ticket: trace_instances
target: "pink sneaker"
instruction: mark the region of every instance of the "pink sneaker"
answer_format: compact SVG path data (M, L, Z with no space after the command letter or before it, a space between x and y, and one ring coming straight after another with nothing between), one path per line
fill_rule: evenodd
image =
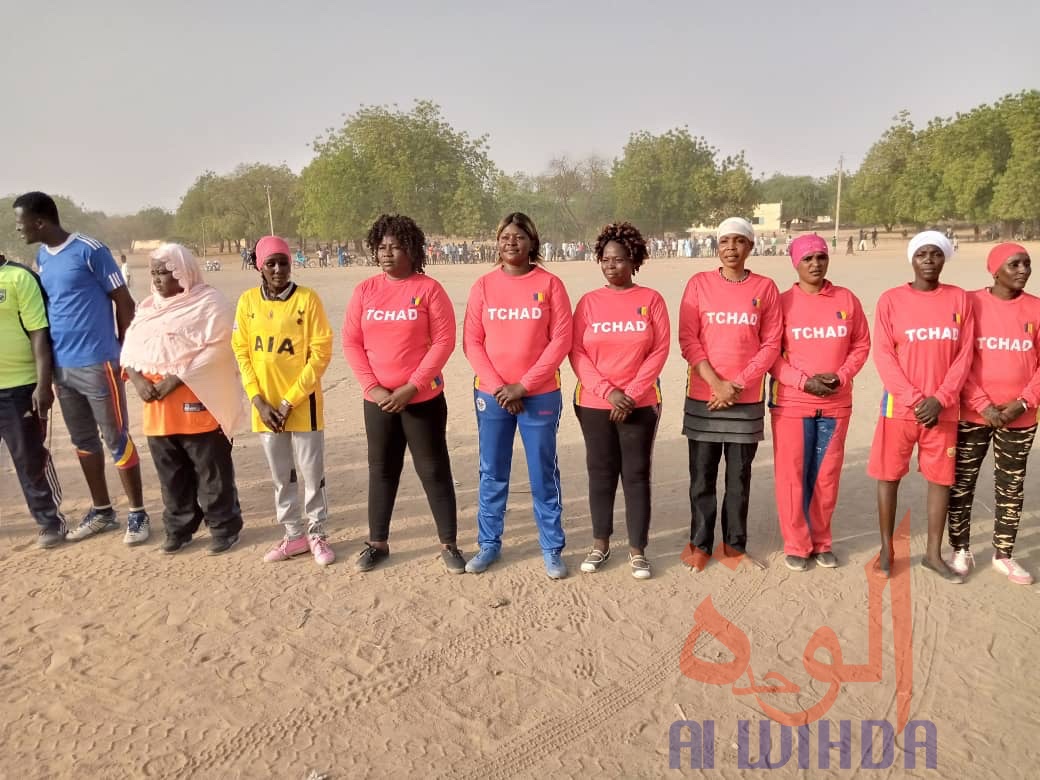
M302 535L292 540L285 536L277 546L270 550L264 557L264 562L277 562L284 561L296 556L308 552L310 548L307 536Z
M1013 557L1003 558L993 557L993 566L997 571L1006 576L1011 583L1023 585L1028 585L1033 583L1034 579L1031 574L1021 567Z
M336 557L334 552L324 537L316 534L309 535L309 548L313 555L316 563L321 566L325 566L334 562Z

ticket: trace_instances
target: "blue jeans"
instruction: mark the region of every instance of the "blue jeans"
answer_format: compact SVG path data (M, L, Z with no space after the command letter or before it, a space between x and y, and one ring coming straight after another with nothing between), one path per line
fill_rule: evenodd
M515 432L518 426L524 447L530 480L535 520L538 528L540 546L543 552L559 552L566 545L562 523L562 504L557 449L557 435L562 409L562 393L558 391L523 398L524 410L520 415L512 415L500 406L492 395L476 390L474 394L478 429L479 450L478 541L481 547L488 546L500 550L508 494Z

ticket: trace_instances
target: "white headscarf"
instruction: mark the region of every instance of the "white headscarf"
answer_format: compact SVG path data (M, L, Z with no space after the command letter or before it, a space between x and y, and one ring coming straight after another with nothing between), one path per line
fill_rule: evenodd
M737 217L731 217L724 220L719 226L717 232L717 237L720 239L727 235L735 234L745 236L750 242L754 243L754 229L750 222L745 219Z
M949 261L954 256L954 249L952 243L943 233L933 230L929 230L917 234L910 240L907 251L908 261L912 262L913 257L917 250L926 245L932 245L938 247L943 253L945 261Z

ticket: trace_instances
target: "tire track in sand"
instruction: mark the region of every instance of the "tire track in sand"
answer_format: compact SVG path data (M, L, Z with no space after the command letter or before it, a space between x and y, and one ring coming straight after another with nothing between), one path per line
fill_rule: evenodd
M560 609L574 608L576 596L563 589L549 599L537 601L526 599L516 608L492 611L471 629L452 637L442 644L406 658L383 664L361 684L349 688L342 700L334 703L294 708L279 716L276 722L260 722L236 728L221 736L219 743L188 755L183 752L169 754L161 761L151 760L144 771L150 776L190 778L232 768L251 759L257 759L274 744L283 746L280 761L287 761L290 750L294 761L305 758L309 736L321 726L345 721L351 714L375 702L391 700L446 669L453 668L497 645L516 645L527 641L533 633L552 627L554 614ZM173 741L188 745L193 742L187 730ZM583 620L588 620L588 610L584 610Z
M660 687L676 673L679 658L686 641L686 635L662 651L637 673L630 675L622 681L612 683L599 690L591 702L557 716L550 716L504 744L494 748L494 757L489 759L482 757L455 767L442 777L460 777L469 780L494 780L519 776L606 723L650 692ZM742 613L754 595L760 591L769 575L769 569L759 571L758 575L742 571L744 587L729 589L717 607L732 620ZM693 648L699 650L712 639L708 634L702 634Z

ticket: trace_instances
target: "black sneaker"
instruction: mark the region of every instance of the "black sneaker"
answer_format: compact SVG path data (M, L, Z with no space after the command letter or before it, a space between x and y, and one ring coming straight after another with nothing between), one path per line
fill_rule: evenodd
M185 538L167 535L164 541L160 546L161 551L165 554L173 554L179 551L191 542L191 537Z
M49 549L57 546L61 544L65 541L66 530L63 526L56 529L44 529L39 532L37 543L37 547L44 549Z
M224 537L213 537L208 548L208 555L218 555L229 551L239 540L239 534L235 534Z
M360 572L366 572L371 570L379 563L389 557L389 551L374 547L366 543L365 547L358 557L355 561L355 569Z
M450 549L441 549L441 558L448 572L454 574L460 574L465 573L466 561L460 551L457 547Z
M788 569L794 571L803 572L807 570L808 566L808 559L809 558L791 555L787 555L785 558L785 563Z
M835 568L839 566L839 563L834 553L830 551L816 553L814 556L817 565L826 568Z

